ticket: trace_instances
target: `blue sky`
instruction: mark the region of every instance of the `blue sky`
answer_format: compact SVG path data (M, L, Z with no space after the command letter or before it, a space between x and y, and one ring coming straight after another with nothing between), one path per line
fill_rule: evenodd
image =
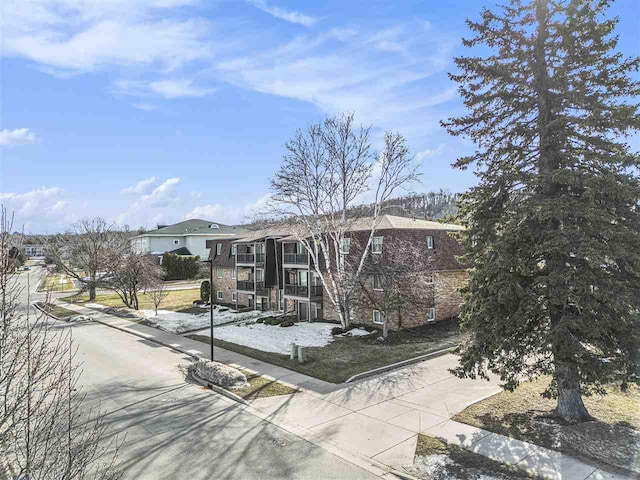
M55 232L77 219L99 215L134 228L196 217L227 223L241 222L268 195L268 178L278 167L284 143L296 130L331 114L353 110L360 122L372 125L376 144L385 129L401 131L422 163L423 182L414 191L445 189L461 192L474 184L474 174L451 169L451 163L471 147L461 139L449 137L437 122L463 111L453 84L446 78L454 56L463 52L459 39L466 34L465 17L477 18L482 5L493 6L495 1L458 0L454 2L418 1L350 1L296 2L281 0L218 1L212 0L3 0L2 32L0 146L0 201L14 211L27 232ZM619 16L620 49L627 55L640 55L640 1L617 0L609 12Z

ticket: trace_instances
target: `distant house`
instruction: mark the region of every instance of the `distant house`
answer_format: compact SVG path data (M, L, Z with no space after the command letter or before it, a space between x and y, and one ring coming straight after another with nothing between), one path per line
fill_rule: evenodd
M198 219L191 219L171 225L159 225L157 229L131 238L132 249L138 253L147 253L160 256L167 252L182 255L199 256L202 260L209 257L210 249L214 241L246 234L245 230L237 227L224 225L216 222Z
M45 256L46 252L46 245L26 244L21 247L23 249L24 253L27 258L32 257L41 257Z

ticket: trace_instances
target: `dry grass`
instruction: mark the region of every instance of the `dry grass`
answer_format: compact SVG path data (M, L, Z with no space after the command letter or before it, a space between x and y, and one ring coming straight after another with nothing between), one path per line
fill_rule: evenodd
M66 275L62 274L50 274L45 277L42 281L38 288L38 291L51 292L62 292L75 290L76 288L70 277ZM61 278L62 280L65 283L61 283Z
M523 478L535 478L523 471L471 452L463 449L456 445L450 444L437 438L419 433L415 456L428 457L434 455L443 455L448 457L453 462L445 468L442 478L476 478L479 476L486 476L492 478L502 479Z
M159 308L163 310L169 310L187 313L191 313L193 306L193 301L200 299L200 288L195 289L181 290L167 290L167 294ZM94 303L117 308L125 306L117 294L98 294ZM139 294L139 309L154 309L153 301L150 296L143 293ZM60 299L68 302L81 304L89 302L88 295L74 296Z
M79 315L77 312L70 310L58 305L49 303L39 302L39 304L47 314L51 314L50 315L60 319L65 319L70 317Z
M301 364L285 355L263 351L217 339L213 340L215 345L276 365L280 366L333 383L341 383L353 375L456 345L460 338L458 324L454 321L443 321L408 331L391 332L391 340L383 344L375 340L378 335L351 337L338 337L327 346L305 348L305 362ZM210 343L210 337L201 335L189 335L188 337L206 343Z
M249 385L245 387L231 389L232 392L241 397L247 400L250 400L258 398L298 393L298 390L287 386L274 380L268 379L257 374L251 373L245 370L240 370L246 375Z
M455 420L486 429L498 433L534 443L549 448L640 473L638 454L640 450L640 389L632 386L626 394L616 387L610 387L606 396L585 398L585 405L595 420L578 424L569 424L553 416L555 401L542 398L541 394L549 383L548 377L523 384L514 392L502 392L469 407L455 416Z

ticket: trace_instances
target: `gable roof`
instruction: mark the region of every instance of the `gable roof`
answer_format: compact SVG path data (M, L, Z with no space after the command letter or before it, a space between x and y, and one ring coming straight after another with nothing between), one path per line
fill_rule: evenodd
M152 236L164 236L197 235L235 235L246 233L242 228L222 224L206 220L198 219L190 219L178 223L153 230L140 235L137 237Z

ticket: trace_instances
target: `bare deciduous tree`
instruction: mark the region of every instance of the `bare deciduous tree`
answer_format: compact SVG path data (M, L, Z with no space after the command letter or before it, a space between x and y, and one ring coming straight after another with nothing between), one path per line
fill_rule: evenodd
M400 189L417 179L417 166L407 147L405 139L398 133L386 132L383 151L377 156L372 150L369 137L371 129L355 126L352 113L328 118L324 122L310 126L307 130L298 132L285 146L287 150L280 169L271 180L275 213L287 219L294 234L310 254L316 275L320 280L344 327L350 326L351 318L351 303L354 289L362 272L380 219L382 207ZM343 250L344 240L355 225L367 234L359 254L344 255ZM371 196L368 208L360 207L367 199L367 193Z
M57 235L52 238L48 247L48 254L53 260L57 268L79 282L82 286L81 291L89 291L89 300L94 300L96 295L96 288L104 285L105 281L113 272L113 267L118 264L117 259L129 250L129 242L127 232L116 228L115 225L107 223L104 219L98 217L90 220L82 220L72 225L69 231L65 234Z
M395 321L401 324L403 316L410 313L411 317L421 316L426 319L427 309L434 306L435 296L431 257L426 254L426 245L394 238L389 241L385 240L383 255L374 255L366 262L362 274L359 278L359 286L354 295L354 304L367 310L374 309L382 313L383 325L383 336L386 340L391 322Z
M113 260L114 264L109 266L110 274L104 281L105 288L115 291L127 307L139 310L139 303L138 294L141 290L145 290L160 285L163 273L162 269L150 255L137 253L129 251L128 253L113 252L110 256Z
M91 478L109 480L121 477L115 463L119 444L106 440L106 426L101 417L86 408L77 382L79 371L74 359L75 350L70 329L63 326L43 315L32 315L29 299L29 288L23 289L10 263L8 237L12 222L1 208L0 224L0 457L9 469L12 478L26 478L35 480ZM105 453L115 448L115 453Z
M154 304L155 314L157 316L159 307L163 301L167 296L169 292L166 289L165 284L159 281L149 287L151 288L146 292L152 300L153 304Z

